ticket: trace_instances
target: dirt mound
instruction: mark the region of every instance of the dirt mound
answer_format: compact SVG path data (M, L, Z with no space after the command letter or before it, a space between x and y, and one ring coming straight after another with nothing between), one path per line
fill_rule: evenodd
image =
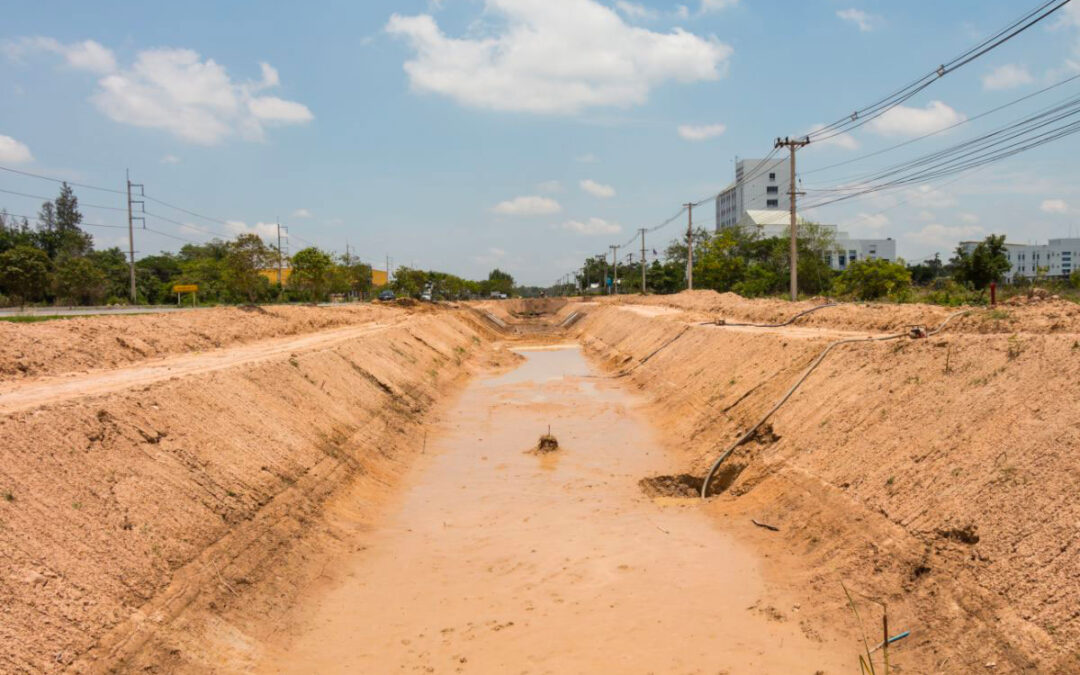
M544 454L559 451L559 443L555 436L548 433L540 437L537 445L534 450L537 453Z
M338 307L280 306L236 307L129 316L98 316L25 324L0 322L0 380L119 366L171 354L197 352L271 338L299 335L332 328L373 322L391 322L403 319L408 314L399 309L370 305L346 305Z
M700 498L700 493L703 483L703 478L681 473L680 475L665 475L643 478L638 483L645 494L651 497L675 497Z
M1003 670L1069 671L1080 644L1080 590L1074 575L1080 564L1080 503L1071 498L1080 475L1079 400L1075 395L1078 334L1047 329L1055 319L1075 327L1074 308L1047 302L1038 307L988 311L930 338L844 345L833 352L769 421L775 429L738 448L722 468L733 472L728 489L706 507L719 516L751 516L783 528L761 546L777 546L778 575L808 568L804 582L822 591L821 621L834 621L845 614L840 579L857 593L888 603L892 619L926 627L918 652L927 659L914 672L936 671L947 658L962 671L993 661ZM807 316L813 327L750 331L693 323L702 309L769 321L792 314L797 305L697 292L668 299L625 298L595 306L576 328L588 350L655 402L654 418L673 448L684 454L689 476L701 476L721 451L772 408L835 335L830 328L901 328L910 323L930 324L950 310L920 306L846 306ZM642 485L662 493L691 494L696 484L677 475Z
M0 417L0 552L0 672L119 671L153 670L203 672L219 669L213 655L227 653L242 663L261 636L247 633L265 625L315 578L306 574L314 539L332 547L336 540L320 516L323 502L344 485L356 483L373 501L351 504L360 523L375 512L377 499L403 470L411 452L420 450L420 425L434 405L456 384L493 334L464 312L414 315L407 324L382 326L334 345L284 352L236 367L168 379L98 397L77 399ZM218 325L201 339L213 344L250 339L245 329L310 331L317 325L404 316L395 311L270 308L265 315L234 310L186 314L193 326L183 328L180 316L67 321L42 333L53 348L82 336L102 345L128 341L124 354L136 349L152 354L183 344L186 335ZM178 337L152 328L160 322L177 328ZM236 325L248 317L268 323Z

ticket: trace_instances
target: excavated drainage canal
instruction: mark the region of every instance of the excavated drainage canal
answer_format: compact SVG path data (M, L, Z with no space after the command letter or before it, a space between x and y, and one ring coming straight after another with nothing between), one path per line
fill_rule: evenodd
M427 456L413 471L399 502L374 532L362 534L364 550L347 559L335 582L295 610L291 635L261 667L264 672L683 673L843 672L850 669L852 654L835 644L810 641L793 621L779 623L755 608L765 592L753 555L724 534L692 500L663 507L642 494L637 481L672 469L632 398L610 381L590 377L590 368L578 348L521 350L526 359L515 371L474 381L427 440ZM549 425L561 448L542 457L527 452Z

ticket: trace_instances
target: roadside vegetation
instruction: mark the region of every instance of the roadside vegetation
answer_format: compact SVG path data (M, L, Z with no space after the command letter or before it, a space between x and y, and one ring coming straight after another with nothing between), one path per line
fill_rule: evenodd
M1038 291L1080 302L1080 271L1065 279L1052 279L1043 274L1032 280L1020 278L1009 284L1002 283L1010 267L1005 251L1005 235L990 235L968 252L958 246L951 259L944 263L939 256L911 265L902 260L863 259L851 263L842 271L832 270L827 261L837 246L829 230L812 223L801 225L798 243L798 277L801 297L823 296L862 301L919 302L951 306L989 303L989 285L996 282L998 300ZM764 237L739 227L712 233L700 228L693 233L694 252L693 271L694 288L736 293L745 297L787 297L789 286L789 240L785 237ZM687 247L684 239L673 240L646 269L647 292L657 294L678 293L686 288ZM586 259L576 278L576 285L556 286L551 292L564 295L585 287L587 294L605 294L613 274L610 257L597 256ZM640 292L641 260L618 263L619 289L625 293Z
M372 284L372 267L351 256L338 255L310 246L285 257L255 234L240 234L233 240L184 245L178 252L145 256L134 262L137 304L160 305L178 303L175 285L197 285L199 305L287 302L318 302L333 299L367 300L379 291ZM92 235L84 230L77 197L66 183L55 200L43 204L34 222L0 212L0 306L54 305L82 306L131 304L130 269L127 253L119 247L95 249ZM493 291L510 294L515 284L512 276L496 268L487 279L475 281L440 272L399 267L388 287L399 297L417 297L428 292L435 299L457 299L467 297L489 297ZM285 284L278 284L278 263L287 270Z

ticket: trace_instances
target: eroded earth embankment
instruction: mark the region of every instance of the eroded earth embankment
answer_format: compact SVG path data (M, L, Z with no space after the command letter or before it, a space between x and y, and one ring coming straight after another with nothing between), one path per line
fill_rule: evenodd
M312 579L308 556L333 545L339 536L319 517L323 501L347 482L362 496L354 517L359 528L421 444L421 425L435 404L469 372L472 363L502 358L488 348L494 333L470 311L454 309L344 308L215 310L202 314L82 319L5 328L7 345L0 371L0 551L0 672L211 670L224 653L241 665L257 641L272 639L273 619ZM202 355L190 351L225 344Z
M816 601L800 610L803 621L852 621L841 581L858 601L868 634L879 640L883 602L896 633L910 629L911 637L897 645L897 660L914 672L1080 672L1080 453L1080 397L1080 306L1052 300L959 315L942 333L930 337L838 346L752 441L739 447L721 469L726 491L705 507L769 558L772 579L812 589ZM781 329L716 325L716 321L775 323L811 306L700 292L665 298L626 297L589 303L586 318L574 329L583 345L606 364L609 372L654 400L653 418L683 461L670 471L701 477L715 457L773 406L831 340L906 332L909 324L935 326L956 310L928 306L848 305L821 310ZM752 519L779 527L777 532L753 526Z

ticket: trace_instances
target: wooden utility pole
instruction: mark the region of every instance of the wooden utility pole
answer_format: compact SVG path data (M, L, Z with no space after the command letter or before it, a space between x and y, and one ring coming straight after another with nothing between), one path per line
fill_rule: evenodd
M801 139L793 139L786 137L782 139L777 137L774 148L788 147L790 154L790 185L789 189L790 201L790 296L792 301L796 301L798 292L797 271L798 256L797 241L797 197L798 193L796 189L796 150L809 144L808 136Z
M137 304L137 298L135 264L135 257L133 230L133 224L135 220L144 220L144 218L134 216L133 211L133 204L145 205L144 201L133 199L132 188L138 188L140 193L139 196L143 196L143 184L135 184L130 181L130 172L128 171L126 175L127 199L127 206L129 233L129 261L130 293L132 305Z
M618 291L617 285L618 283L617 254L619 245L611 245L608 247L612 249L613 259L612 257L613 268L612 289L611 293L617 295Z
M684 204L688 211L687 245L688 249L687 270L686 269L687 279L687 290L693 290L692 275L693 262L692 219L692 215L693 203Z
M645 238L646 228L640 228L639 231L641 235L641 291L642 295L646 295L646 259Z

